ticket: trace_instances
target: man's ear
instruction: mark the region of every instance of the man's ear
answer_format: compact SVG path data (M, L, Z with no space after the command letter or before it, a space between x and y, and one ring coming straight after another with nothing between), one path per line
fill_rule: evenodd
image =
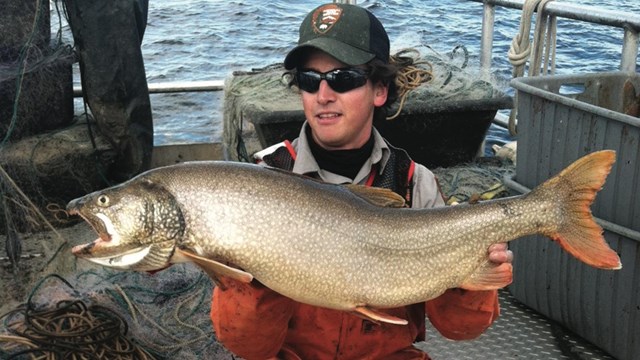
M378 83L374 85L374 106L376 107L380 107L384 105L386 103L388 94L388 85L383 84L382 82L378 82Z

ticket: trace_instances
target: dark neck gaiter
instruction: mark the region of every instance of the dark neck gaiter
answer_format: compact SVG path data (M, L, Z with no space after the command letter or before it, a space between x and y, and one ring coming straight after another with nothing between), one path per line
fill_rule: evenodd
M323 148L315 142L312 136L310 127L307 127L306 132L310 149L320 168L351 179L355 178L362 166L371 155L374 144L374 139L371 135L369 139L361 148L356 149L342 150L327 150Z

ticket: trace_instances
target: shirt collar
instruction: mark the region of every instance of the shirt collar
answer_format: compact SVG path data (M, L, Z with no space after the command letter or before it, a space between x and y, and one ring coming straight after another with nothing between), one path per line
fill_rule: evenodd
M308 124L305 120L299 135L299 137L293 142L296 149L296 160L292 170L294 173L310 175L317 177L326 182L333 183L351 183L351 179L341 176L319 168L317 163L311 152L309 145L309 140L305 131ZM356 177L353 181L353 183L364 183L367 179L373 167L377 168L378 173L382 173L390 156L390 151L389 147L384 139L374 127L372 133L374 137L374 146L370 158L366 161Z

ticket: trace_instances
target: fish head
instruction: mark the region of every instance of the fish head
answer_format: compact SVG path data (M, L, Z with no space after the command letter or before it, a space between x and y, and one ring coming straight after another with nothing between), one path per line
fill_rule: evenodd
M174 196L158 182L143 178L135 178L127 182L107 189L94 192L69 202L66 209L70 215L78 215L91 225L99 236L95 241L73 247L72 252L76 256L107 267L144 271L156 271L168 267L178 241L184 232L185 222L179 205Z

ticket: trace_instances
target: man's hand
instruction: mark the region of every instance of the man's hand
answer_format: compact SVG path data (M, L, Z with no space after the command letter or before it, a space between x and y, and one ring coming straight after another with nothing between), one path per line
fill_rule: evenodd
M508 250L508 246L507 243L500 243L496 244L490 246L488 250L489 254L489 260L497 264L508 263L513 263L513 255L512 251Z

